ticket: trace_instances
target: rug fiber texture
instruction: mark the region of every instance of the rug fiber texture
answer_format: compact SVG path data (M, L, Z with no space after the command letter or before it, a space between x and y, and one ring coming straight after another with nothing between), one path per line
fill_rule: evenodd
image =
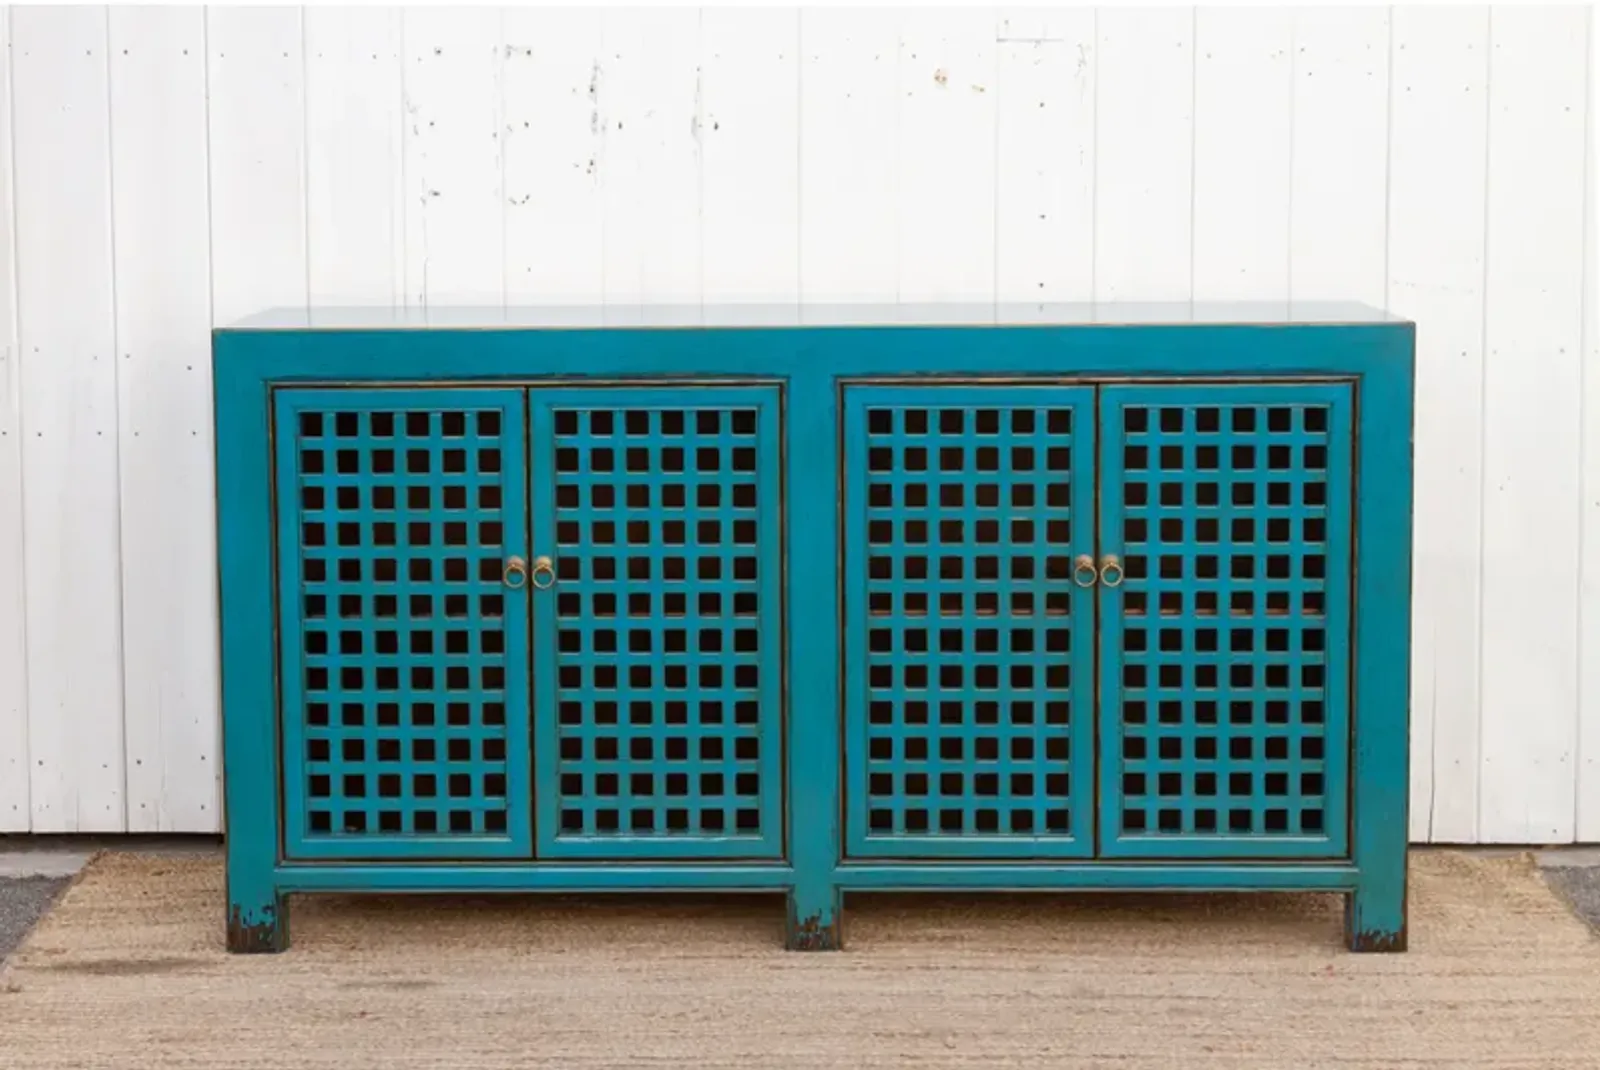
M1341 898L1317 895L852 897L846 904L846 952L796 955L781 949L782 898L320 897L292 901L293 949L279 956L229 956L222 950L223 872L217 859L99 855L0 976L0 1067L10 1070L69 1068L326 1068L645 1068L1100 1067L1133 1068L1600 1067L1600 942L1545 886L1530 860L1426 850L1412 854L1410 953L1354 956L1342 948Z

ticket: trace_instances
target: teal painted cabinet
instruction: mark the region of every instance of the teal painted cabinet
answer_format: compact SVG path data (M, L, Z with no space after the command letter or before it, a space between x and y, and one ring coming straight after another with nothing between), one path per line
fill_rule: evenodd
M527 480L523 398L513 390L377 389L283 389L274 399L277 526L277 577L285 855L292 858L527 857L532 845L532 816L525 805L531 785L527 593L502 583L503 561L526 552Z
M1084 858L1094 854L1095 627L1096 590L1073 582L1074 548L1092 549L1095 508L1094 388L1074 386L928 385L846 386L844 416L844 708L848 854L863 858Z
M337 891L726 890L785 892L790 948L838 948L845 892L881 889L1306 889L1346 894L1353 950L1404 949L1413 325L1361 306L939 308L807 309L707 309L704 328L584 328L584 310L433 314L346 311L270 314L216 333L215 362L230 948L247 952L288 946L287 895Z
M783 657L780 394L776 387L618 387L531 390L534 469L532 531L537 554L531 575L534 633L546 640L533 646L537 840L539 857L603 859L780 859L783 852Z

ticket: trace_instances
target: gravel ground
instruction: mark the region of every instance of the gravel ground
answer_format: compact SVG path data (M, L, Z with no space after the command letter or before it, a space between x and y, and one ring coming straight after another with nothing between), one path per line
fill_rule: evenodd
M1548 868L1544 871L1546 878L1552 886L1593 928L1600 932L1600 866L1571 866L1573 867Z
M71 878L33 876L0 880L0 964L4 961L19 944L38 918L42 916L69 882Z

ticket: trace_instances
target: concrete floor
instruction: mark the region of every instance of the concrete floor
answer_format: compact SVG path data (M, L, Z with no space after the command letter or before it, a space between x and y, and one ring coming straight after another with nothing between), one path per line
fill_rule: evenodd
M0 965L18 945L34 924L48 909L69 882L69 878L36 877L0 878Z
M1548 867L1544 870L1546 878L1552 886L1593 929L1600 935L1600 866L1591 865L1587 866Z
M221 851L218 837L0 837L0 965L5 960L93 854L100 849L128 850L164 854ZM1600 846L1534 849L1535 857L1553 889L1600 934ZM1523 848L1475 848L1489 855L1517 853Z

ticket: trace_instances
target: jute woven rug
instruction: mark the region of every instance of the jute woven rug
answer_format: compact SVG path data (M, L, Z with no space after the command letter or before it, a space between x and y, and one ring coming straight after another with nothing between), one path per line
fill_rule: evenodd
M1548 891L1529 860L1428 851L1413 855L1411 953L1355 957L1341 949L1340 899L1330 896L857 897L847 906L847 952L793 955L780 949L780 899L309 898L294 902L294 948L284 956L230 957L221 950L222 868L214 860L105 855L96 860L0 976L0 1068L243 1068L696 1067L1176 1067L1600 1067L1600 941Z

